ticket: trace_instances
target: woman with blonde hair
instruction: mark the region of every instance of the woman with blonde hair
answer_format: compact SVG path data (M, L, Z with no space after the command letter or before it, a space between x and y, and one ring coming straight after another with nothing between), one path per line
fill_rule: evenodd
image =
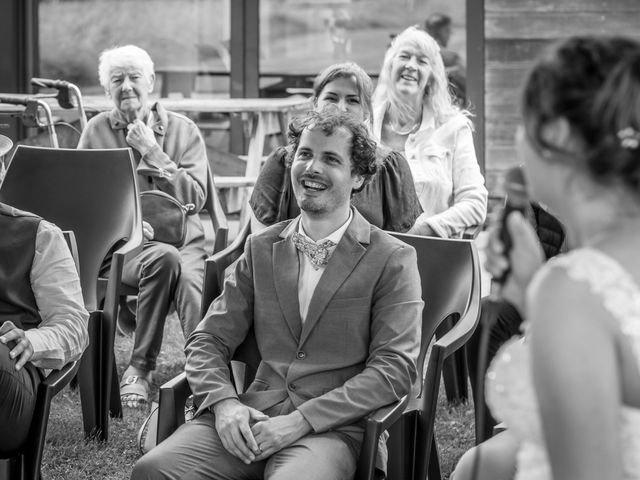
M460 237L468 228L483 224L486 216L488 194L476 157L472 135L472 125L468 113L453 104L438 44L429 34L415 27L410 27L395 37L386 53L373 99L373 133L381 143L392 149L403 153L409 164L413 176L416 192L424 210L409 233L445 237Z

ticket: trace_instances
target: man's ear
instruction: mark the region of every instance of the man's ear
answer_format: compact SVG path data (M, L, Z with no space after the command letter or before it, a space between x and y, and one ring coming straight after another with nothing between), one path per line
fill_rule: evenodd
M149 81L150 85L149 89L149 93L152 93L154 88L155 82L155 73L152 73L150 76Z
M353 190L357 190L361 188L364 182L364 178L362 175L358 174L354 174L353 177Z

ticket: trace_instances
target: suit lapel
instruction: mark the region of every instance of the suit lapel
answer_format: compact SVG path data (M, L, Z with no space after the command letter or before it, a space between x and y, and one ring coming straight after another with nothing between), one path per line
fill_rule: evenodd
M354 216L350 225L337 246L323 274L320 279L311 299L306 319L303 326L300 341L300 346L304 343L332 298L343 283L351 274L362 257L366 252L366 246L370 240L370 224L360 215L356 209L352 209Z
M273 260L274 283L279 303L281 307L287 324L292 334L296 340L299 340L301 332L301 324L298 291L299 263L297 250L291 239L291 233L297 230L298 221L292 221L280 234L281 240L273 244Z

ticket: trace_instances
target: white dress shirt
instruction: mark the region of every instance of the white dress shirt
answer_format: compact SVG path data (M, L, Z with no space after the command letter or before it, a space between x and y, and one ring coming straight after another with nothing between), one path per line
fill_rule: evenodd
M302 252L298 251L299 262L300 266L298 284L298 291L300 315L303 324L305 322L310 302L316 287L327 265L322 265L316 270L313 266L308 256ZM345 223L335 231L328 236L315 242L306 234L302 225L302 221L298 219L298 233L304 236L312 243L320 243L325 240L329 240L337 244L329 249L329 253L332 254L348 227L353 217L353 212L350 210L349 216Z
M60 229L54 225L44 220L39 223L36 238L35 253L30 275L31 285L42 321L38 327L27 330L25 334L35 352L30 360L36 367L47 369L59 369L69 362L79 358L88 344L87 328L89 315L85 308L79 279L75 264Z

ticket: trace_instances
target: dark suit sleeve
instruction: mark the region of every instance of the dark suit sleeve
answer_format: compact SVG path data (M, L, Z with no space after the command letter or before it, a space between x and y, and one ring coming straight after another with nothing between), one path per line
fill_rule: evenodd
M235 350L243 341L253 322L253 309L254 295L252 274L249 266L251 262L251 238L248 239L244 253L235 264L235 268L225 281L223 293L211 305L204 318L189 337L185 346L187 379L194 395L194 401L199 407L197 414L204 412L215 403L227 398L237 398L238 396L230 377L229 364Z
M348 380L343 385L300 405L298 409L311 425L315 432L322 432L358 421L374 410L397 401L409 392L417 377L416 365L421 333L421 316L423 305L421 298L421 286L417 265L415 249L408 246L400 246L389 257L375 288L371 314L370 340L369 353L364 370Z

